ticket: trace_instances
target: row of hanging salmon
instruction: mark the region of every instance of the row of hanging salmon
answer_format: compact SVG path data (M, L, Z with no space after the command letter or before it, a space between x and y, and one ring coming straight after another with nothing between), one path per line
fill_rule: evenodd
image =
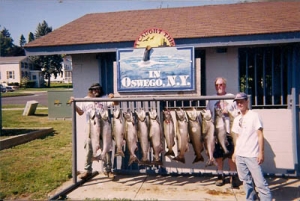
M163 110L163 121L161 122L155 109L148 111L141 109L133 111L128 110L122 113L122 109L116 108L113 112L113 122L109 121L107 110L100 114L100 133L102 141L101 154L95 157L99 160L104 160L106 154L112 147L112 140L114 140L116 147L115 156L125 156L124 151L124 146L126 146L130 154L128 166L135 162L146 165L149 164L162 165L161 153L179 162L185 163L185 154L189 148L189 143L191 143L194 150L195 156L193 163L204 161L202 153L204 150L208 157L207 165L211 165L216 164L213 155L216 140L215 133L225 153L229 151L225 148L226 140L225 122L220 127L220 122L217 128L213 123L210 110L202 110L198 111L194 108L186 111L181 108L170 110ZM142 158L138 158L136 154L138 150L138 142L140 145ZM151 164L149 160L149 153L152 148L153 154L153 159ZM174 149L177 150L177 154L175 155ZM219 115L215 115L217 119ZM164 141L166 146L165 151ZM220 121L223 121L221 117ZM219 120L215 119L215 122ZM96 139L96 144L98 143Z

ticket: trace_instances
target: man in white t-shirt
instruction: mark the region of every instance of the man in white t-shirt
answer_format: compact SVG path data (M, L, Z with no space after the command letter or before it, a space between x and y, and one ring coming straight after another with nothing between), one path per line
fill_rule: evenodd
M232 159L236 163L238 172L239 178L243 183L246 195L246 200L256 200L257 196L255 190L255 185L258 190L260 200L267 201L271 201L272 199L271 193L267 183L264 177L262 172L261 165L264 160L264 145L263 126L262 121L257 113L249 109L248 105L249 103L247 94L241 92L237 94L234 100L237 104L240 111L240 115L235 118L232 127L232 132L237 135L235 150Z
M216 186L223 186L225 183L225 177L223 171L223 159L228 158L229 169L229 173L231 176L231 184L233 188L237 188L239 186L240 182L238 179L236 167L235 163L232 161L231 157L234 151L234 142L233 138L230 133L230 114L234 117L237 116L238 111L235 104L232 99L227 99L225 100L209 100L207 104L206 109L211 111L212 116L212 120L215 126L216 126L215 118L216 114L216 109L222 111L222 117L224 121L226 127L227 139L226 139L228 143L226 147L230 154L225 155L223 149L219 142L216 143L213 155L216 161L217 165L217 170L218 178L216 182ZM214 83L216 91L218 96L222 96L235 95L226 92L226 79L222 77L217 77Z
M119 103L111 102L80 102L76 107L76 112L80 115L85 114L86 118L85 131L85 140L84 145L86 157L85 158L85 164L84 166L85 172L84 172L78 176L82 179L88 179L92 174L92 166L93 160L97 160L97 150L101 148L100 139L100 113L106 108L114 105ZM107 97L103 95L103 91L101 85L98 83L93 83L89 89L88 95L84 98ZM104 174L110 178L114 178L114 173L111 171L112 167L111 157L112 153L111 151L106 154L106 159L103 164L103 170ZM112 93L107 96L112 99L114 96ZM71 101L75 98L71 97Z

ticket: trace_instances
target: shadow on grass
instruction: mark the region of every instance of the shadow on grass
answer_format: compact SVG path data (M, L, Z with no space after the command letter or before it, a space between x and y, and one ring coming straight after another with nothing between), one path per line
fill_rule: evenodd
M49 115L47 114L34 114L34 116L44 117Z
M22 134L30 133L31 132L37 131L40 129L2 129L1 135L2 137L6 136L7 137L12 136L16 136Z

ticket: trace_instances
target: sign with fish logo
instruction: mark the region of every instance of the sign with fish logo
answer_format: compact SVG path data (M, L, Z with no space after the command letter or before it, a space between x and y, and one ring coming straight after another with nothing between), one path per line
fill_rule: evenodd
M148 46L145 48L121 49L117 50L117 89L119 92L154 91L191 91L195 90L195 76L194 53L194 47L159 47L155 48Z
M134 46L134 48L138 48L150 46L153 47L160 47L175 46L175 42L173 38L171 37L169 33L161 29L157 28L149 28L151 29L144 30L135 41Z

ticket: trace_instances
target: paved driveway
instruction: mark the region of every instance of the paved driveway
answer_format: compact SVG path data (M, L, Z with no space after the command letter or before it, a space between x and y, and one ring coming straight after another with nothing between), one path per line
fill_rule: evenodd
M231 200L235 201L240 200L245 200L245 195L242 184L239 189L232 189L230 184L228 183L221 187L218 187L214 184L217 178L214 176L163 176L147 175L143 174L139 175L117 175L114 181L107 178L101 173L77 188L68 194L67 193L67 198L71 200L100 199L99 200L117 199L140 200L203 200L207 201L224 200ZM274 199L279 201L290 200L300 200L300 180L295 178L279 178L267 178ZM70 180L54 192L52 196L73 184Z

